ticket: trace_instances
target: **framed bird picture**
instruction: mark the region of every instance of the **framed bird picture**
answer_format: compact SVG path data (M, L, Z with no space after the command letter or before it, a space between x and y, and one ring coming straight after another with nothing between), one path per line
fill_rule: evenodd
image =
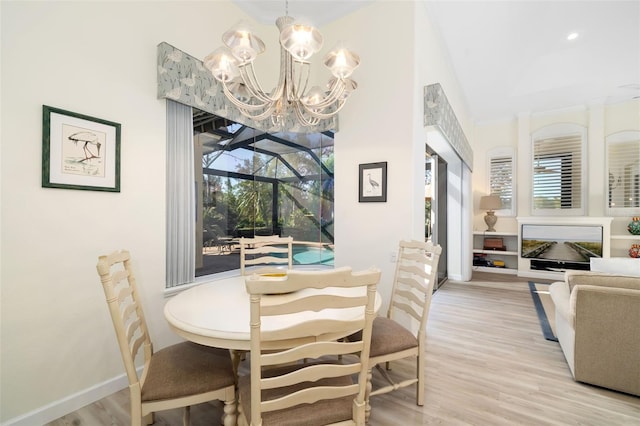
M378 162L376 163L359 164L359 202L387 202L387 162Z
M120 192L120 150L121 124L93 117L43 105L42 187L116 192Z

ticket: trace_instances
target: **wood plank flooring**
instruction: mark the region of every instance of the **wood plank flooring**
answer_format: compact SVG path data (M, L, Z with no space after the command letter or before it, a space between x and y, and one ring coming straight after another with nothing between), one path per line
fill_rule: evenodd
M414 388L410 387L372 398L370 426L417 425L535 425L640 426L640 398L576 382L572 378L559 345L543 338L526 282L514 277L506 278L491 274L474 274L474 279L469 283L448 282L434 294L427 328L426 379L426 402L422 408L415 405ZM46 425L48 426L129 425L129 391L125 389ZM223 409L219 403L207 403L192 408L192 426L219 424ZM181 425L181 410L170 410L156 414L156 425ZM395 363L390 374L403 376L411 373L414 363L407 361Z

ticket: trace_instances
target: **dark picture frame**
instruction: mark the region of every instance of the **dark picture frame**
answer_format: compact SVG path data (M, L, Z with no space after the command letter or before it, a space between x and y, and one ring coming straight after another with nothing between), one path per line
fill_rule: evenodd
M120 192L120 158L121 124L110 121L43 105L43 137L42 160L42 187L115 192Z
M367 163L359 165L359 202L387 202L387 162L377 162L375 163Z

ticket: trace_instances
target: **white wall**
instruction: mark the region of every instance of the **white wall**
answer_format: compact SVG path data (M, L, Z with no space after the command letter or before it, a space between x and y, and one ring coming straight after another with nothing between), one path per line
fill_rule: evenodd
M412 128L414 119L413 100L413 70L412 63L413 43L412 6L410 2L401 2L396 5L389 2L377 2L330 25L330 32L348 40L361 57L361 66L353 77L360 86L340 115L340 131L336 134L335 143L335 243L336 266L350 265L356 269L378 266L383 271L379 289L386 303L388 299L394 266L391 262L391 252L396 250L398 240L415 238L411 217L413 168L411 155L413 143ZM358 203L358 164L387 161L387 203ZM388 25L389 22L406 22L406 25ZM394 40L403 40L403 44L395 45Z
M98 255L127 247L132 253L152 336L159 348L176 340L163 319L165 268L165 102L156 98L156 45L164 40L200 58L213 49L226 26L242 16L236 7L223 3L192 2L187 9L184 2L2 2L2 219L1 228L2 264L2 347L1 422L51 404L122 374L123 368L96 268ZM111 193L41 188L42 104L122 123L121 193ZM212 25L215 16L225 27L219 30Z
M84 398L99 398L124 382L116 380L124 371L95 266L98 255L122 248L130 249L156 349L178 340L167 326L163 316L165 276L165 102L156 98L156 45L163 40L200 59L218 46L221 33L244 16L229 2L58 2L0 2L2 79L1 120L2 156L0 165L1 201L1 377L0 423L39 424L75 409ZM467 122L455 81L433 40L417 40L414 13L426 17L423 7L412 2L378 2L372 4L322 30L328 47L338 39L349 40L363 61L355 76L360 88L341 114L341 130L336 137L336 264L360 269L375 265L383 270L382 294L387 298L393 265L389 256L400 238L422 238L424 143L421 100L423 85L441 82L464 127ZM122 169L120 194L41 188L42 104L122 123ZM358 163L388 161L388 203L357 203Z
M381 1L372 4L328 26L327 34L349 40L350 46L360 54L362 62L353 77L359 83L359 88L340 115L340 129L335 138L336 208L336 266L349 265L357 269L375 265L383 270L379 289L386 303L389 299L392 276L395 266L391 261L391 253L396 251L399 239L424 239L424 179L426 132L423 122L423 87L429 84L441 82L462 123L468 122L456 80L440 47L422 3ZM388 161L388 190L386 203L358 203L358 164ZM452 259L459 259L461 253L453 252ZM375 28L375 31L363 31L362 28Z
M474 145L475 165L473 178L474 198L474 228L479 230L484 229L483 217L485 212L478 209L479 197L488 193L487 151L497 147L513 147L516 153L517 193L517 216L531 216L531 164L530 159L531 133L543 127L558 123L569 123L578 124L587 128L588 145L587 150L587 215L593 217L604 216L607 197L607 176L605 168L605 139L607 135L626 130L640 130L640 101L636 100L612 105L593 104L577 106L569 109L532 114L524 112L516 119L478 125L474 129ZM496 230L517 232L518 224L514 217L499 217ZM611 225L611 233L624 234L630 217L615 217ZM612 241L612 256L625 256L631 242L627 241Z

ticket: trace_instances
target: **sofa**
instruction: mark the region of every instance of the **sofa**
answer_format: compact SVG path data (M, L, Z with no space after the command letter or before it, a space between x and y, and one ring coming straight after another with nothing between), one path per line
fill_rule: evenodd
M630 276L590 271L566 271L564 281L553 283L550 287L550 294L555 306L555 320L557 337L574 379L581 382L635 395L640 397L640 276Z

